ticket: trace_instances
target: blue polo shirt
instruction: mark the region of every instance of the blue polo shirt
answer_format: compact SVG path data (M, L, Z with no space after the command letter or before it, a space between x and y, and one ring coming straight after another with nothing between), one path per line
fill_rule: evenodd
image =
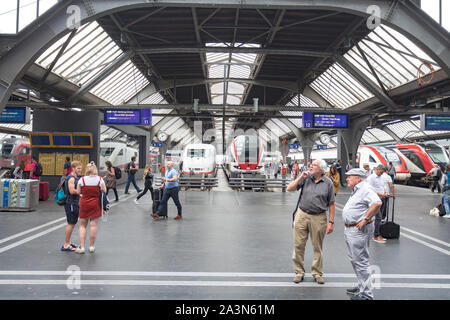
M165 187L168 189L178 187L178 180L174 182L167 182L167 180L174 178L176 175L178 178L178 172L173 168L165 172L165 179L166 177Z

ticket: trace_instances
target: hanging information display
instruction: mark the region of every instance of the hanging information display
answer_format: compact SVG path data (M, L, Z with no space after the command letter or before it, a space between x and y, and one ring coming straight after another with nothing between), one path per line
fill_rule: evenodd
M347 129L349 125L348 114L329 114L323 113L303 112L303 128L318 129L326 128L335 129Z
M421 130L427 131L431 130L444 131L449 131L450 129L450 115L438 115L425 114L421 115Z
M152 116L151 109L104 109L104 124L107 125L151 125Z

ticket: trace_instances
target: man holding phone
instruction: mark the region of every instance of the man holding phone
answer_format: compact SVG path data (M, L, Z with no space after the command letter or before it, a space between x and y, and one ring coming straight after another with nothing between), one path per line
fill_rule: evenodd
M298 178L291 182L287 188L288 193L302 189L299 198L293 218L294 222L294 248L292 257L294 269L296 275L293 281L296 283L303 281L305 272L304 263L304 254L308 236L310 236L314 252L314 258L312 266L312 274L316 282L320 284L325 283L322 277L323 273L323 265L322 250L325 234L329 234L333 232L334 228L335 204L335 198L333 182L329 178L324 175L327 170L327 166L325 160L316 160L312 162L310 169L301 173ZM329 221L326 212L329 209Z

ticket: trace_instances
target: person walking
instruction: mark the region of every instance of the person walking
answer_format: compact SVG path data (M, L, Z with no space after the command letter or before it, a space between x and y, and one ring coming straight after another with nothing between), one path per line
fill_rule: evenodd
M344 187L342 167L342 162L340 159L338 160L333 164L335 165L340 177L340 184L343 188Z
M364 163L363 166L363 170L364 168L366 176L365 178L369 177L372 173L370 169L370 167L368 163Z
M106 160L105 164L107 168L105 177L104 178L106 181L106 196L108 196L109 191L111 188L114 192L115 196L115 201L118 202L119 200L118 194L116 186L117 186L117 182L114 167L113 167L111 162Z
M299 173L299 165L297 161L295 161L293 165L292 172L293 170L293 179L296 179L298 177Z
M431 192L435 193L434 192L434 191L437 187L439 193L441 193L441 187L439 183L440 180L442 176L442 172L438 164L434 164L434 168L433 168L429 171L427 175L432 176L433 180L433 184L431 190Z
M383 165L379 164L376 168L374 172L367 178L367 182L375 191L379 197L382 202L382 205L379 212L376 212L374 229L373 240L378 243L386 243L386 239L381 236L380 229L381 220L383 219L386 214L387 203L389 200L390 195L388 189L390 187L394 198L396 197L395 192L392 183L391 178L385 173L386 169Z
M75 251L76 253L83 254L85 253L85 243L88 223L90 228L89 233L89 237L90 245L89 250L92 254L95 250L95 243L97 236L99 219L102 215L102 209L100 205L100 190L106 193L106 185L102 178L98 176L98 169L93 161L86 166L85 176L78 180L77 191L81 196L79 211L80 224L79 231L80 245Z
M65 192L67 195L66 203L64 205L66 216L67 224L65 228L65 241L62 247L61 246L61 251L75 251L78 246L70 242L71 237L76 224L77 224L79 217L79 208L80 194L77 188L78 181L81 175L82 171L82 166L81 162L77 161L73 161L71 164L71 172L68 176L63 178L64 180L64 184Z
M174 164L172 161L167 161L167 171L165 172L165 176L162 180L165 186L162 198L157 210L156 214L150 214L154 219L158 219L161 212L165 210L169 198L172 198L177 208L178 214L174 219L177 220L182 219L182 206L179 200L179 195L178 172L173 168Z
M346 172L347 172L352 169L354 168L353 165L352 159L351 161L350 159L346 167Z
M125 194L129 194L129 192L128 192L131 182L139 194L142 190L137 186L135 178L135 175L138 170L135 163L137 157L133 156L127 166L125 171L127 172L128 176L128 178L125 189Z
M342 210L342 218L345 226L344 233L349 258L358 281L358 287L347 289L347 294L352 295L351 300L373 300L374 296L370 284L371 278L369 258L369 247L370 239L374 231L373 217L379 212L382 204L380 198L369 184L363 181L365 177L365 170L359 169L352 169L347 172L347 185L353 192Z
M333 165L332 165L325 175L326 176L332 180L334 186L334 190L335 196L337 195L339 191L340 181L340 177L336 167Z
M153 184L154 176L151 169L150 165L146 165L143 176L144 184L145 187L143 192L140 193L135 200L135 204L139 204L139 199L148 192L149 190L151 195L152 201L154 200L153 189Z
M334 228L335 204L335 197L333 183L328 177L324 176L327 166L325 161L319 159L313 161L308 171L303 171L300 176L289 184L287 188L288 193L302 189L300 193L296 208L293 214L294 242L294 246L292 258L295 275L293 282L296 283L303 281L305 273L304 262L304 254L308 236L310 236L314 253L314 258L312 266L312 275L318 284L324 284L323 273L323 263L322 250L325 234L329 234L333 232ZM329 209L329 220L326 213Z

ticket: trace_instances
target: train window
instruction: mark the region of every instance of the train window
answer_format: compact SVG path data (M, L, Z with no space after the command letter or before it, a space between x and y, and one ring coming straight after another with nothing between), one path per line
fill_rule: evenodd
M370 154L369 156L369 162L373 163L377 163L377 162Z
M112 156L111 155L114 150L114 148L100 148L100 152L101 156L106 157Z
M425 169L420 159L417 154L416 155L413 151L405 149L400 149L401 153L418 167L422 170L425 171Z
M200 157L205 157L205 149L188 149L187 155L189 158Z
M447 164L449 162L448 159L447 154L446 156L445 151L438 146L432 145L425 145L427 146L423 146L426 152L434 163L443 163Z
M3 156L8 155L10 155L11 154L14 147L14 145L12 144L3 144L2 147L1 151Z
M400 165L401 163L401 161L397 154L392 150L384 147L379 147L379 150L382 155L387 162L392 162L393 165Z
M123 156L124 154L124 149L121 149L118 154L118 156Z

